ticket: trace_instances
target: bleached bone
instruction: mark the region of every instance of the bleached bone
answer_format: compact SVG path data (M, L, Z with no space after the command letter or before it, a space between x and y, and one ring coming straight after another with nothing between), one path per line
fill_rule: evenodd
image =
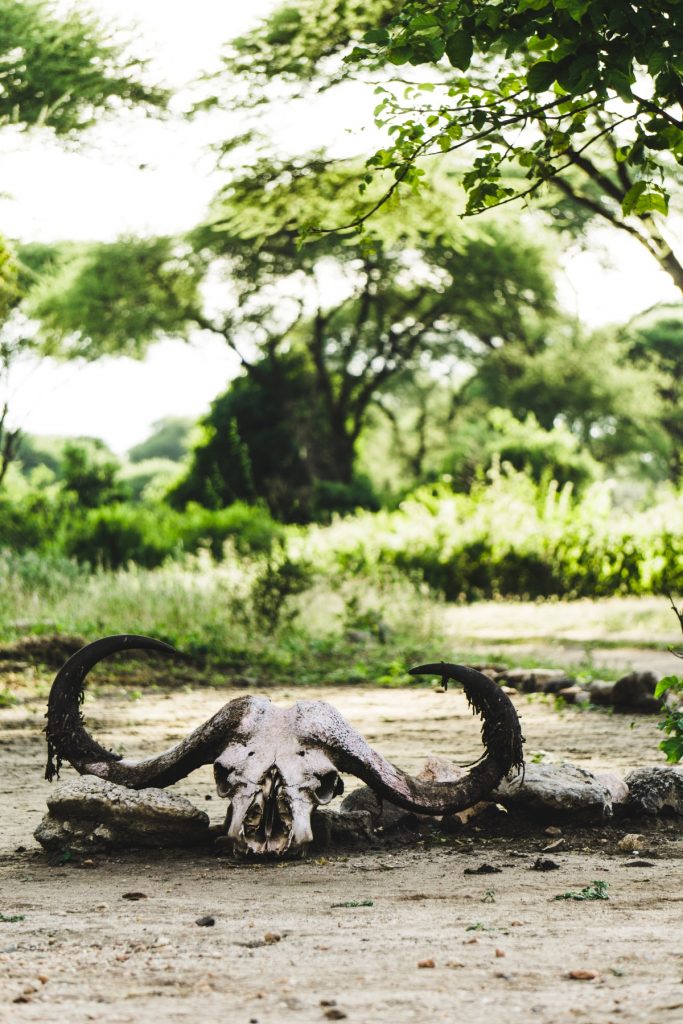
M57 776L63 760L69 761L80 774L90 774L133 789L170 786L204 764L213 763L218 794L230 801L226 824L235 852L277 856L304 850L312 838L311 812L344 790L340 773L351 773L365 782L380 797L415 813L443 816L462 810L485 798L511 768L523 765L521 732L516 712L507 695L488 677L468 667L441 662L411 669L413 675L436 675L461 682L470 705L482 718L483 757L461 778L447 781L413 778L377 753L334 707L323 701L301 701L284 710L263 697L242 696L234 699L167 752L134 762L104 748L87 732L80 709L87 673L97 662L114 653L138 649L174 654L169 645L145 636L121 635L100 639L74 654L57 674L49 696L47 718L48 759L45 778Z

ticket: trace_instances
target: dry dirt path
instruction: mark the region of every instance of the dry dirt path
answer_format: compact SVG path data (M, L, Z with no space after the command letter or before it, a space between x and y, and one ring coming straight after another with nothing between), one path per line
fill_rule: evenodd
M683 822L664 822L647 830L645 866L632 866L615 844L632 825L619 824L579 830L564 827L564 847L553 854L561 869L543 874L529 869L548 839L541 821L520 834L494 835L472 829L452 838L424 837L412 846L385 845L369 851L329 855L281 865L248 865L210 856L157 850L50 864L31 838L44 809L47 784L43 781L42 702L29 701L0 713L2 832L0 836L0 913L21 921L0 921L0 1020L4 1022L147 1024L185 1022L217 1024L304 1024L342 1018L362 1024L538 1022L542 1024L679 1024L683 1017ZM406 768L416 769L428 752L470 759L478 750L477 729L459 693L436 695L429 690L340 690L314 693L331 701L379 748ZM594 767L620 769L659 761L655 721L568 709L559 716L544 702L519 700L528 749ZM163 749L233 696L235 691L194 690L131 700L123 691L88 700L85 714L97 735L132 754ZM210 771L205 768L177 788L220 821L223 805L213 794ZM554 895L583 887L596 878L609 882L609 902L554 901ZM462 873L485 861L503 869L490 877ZM571 980L572 969L597 972L593 980ZM215 917L214 927L198 927L195 921L204 914ZM121 897L139 891L148 898L133 903ZM344 907L337 904L370 900L371 906ZM271 694L279 702L295 697L280 691ZM419 968L418 962L432 959L434 968Z

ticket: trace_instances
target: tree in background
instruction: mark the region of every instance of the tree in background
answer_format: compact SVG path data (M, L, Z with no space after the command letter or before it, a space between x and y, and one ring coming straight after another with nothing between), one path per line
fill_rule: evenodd
M129 449L128 457L131 462L137 463L153 459L165 459L174 462L181 462L189 451L191 433L194 425L192 419L181 417L167 416L155 422L152 426L152 432L148 438Z
M20 346L20 342L4 333L5 326L19 298L18 279L18 270L14 255L0 236L0 385L4 391L7 386L10 368ZM11 463L15 457L19 440L19 431L8 426L9 405L5 398L0 407L0 484L1 486Z
M286 520L305 520L311 516L313 491L317 480L330 478L335 472L330 464L330 446L326 436L327 428L320 396L316 389L314 375L302 354L289 352L278 358L264 358L257 363L257 372L236 378L225 393L214 401L208 414L201 422L204 436L193 451L188 473L171 492L170 499L175 506L195 501L209 508L220 508L239 500L252 502L262 497L277 517Z
M668 460L669 477L678 485L683 481L683 309L672 308L668 311L654 310L642 315L629 325L624 332L631 357L637 364L648 367L656 367L660 374L658 388L661 407L661 425L667 436L668 442L665 454Z
M336 207L341 210L355 190L355 169L326 163L317 168L264 161L230 184L216 200L210 221L184 241L130 239L108 246L66 247L46 261L44 252L36 253L43 273L26 303L30 315L40 320L46 351L93 358L109 353L139 354L162 336L186 337L197 328L221 336L238 356L255 392L272 387L269 376L277 366L284 375L292 352L304 360L320 424L298 448L306 451L307 475L348 487L352 484L356 447L372 407L394 378L403 373L437 372L443 360L477 363L502 346L516 343L531 350L541 344L541 319L554 309L554 289L547 250L511 222L463 231L443 188L425 189L410 217L396 218L387 210L377 222L373 243L329 234L299 246L296 227L308 212ZM244 413L239 427L241 440L249 449ZM202 281L211 281L211 305L206 301ZM299 408L302 402L295 388L290 405ZM217 283L222 282L223 304L218 308ZM239 385L231 401L236 401L247 385ZM284 446L289 429L282 418ZM289 384L303 379L289 374ZM244 493L244 480L235 493Z
M127 46L111 39L112 32L86 9L80 6L65 10L63 5L45 0L0 0L0 125L50 129L58 136L73 136L95 124L106 111L119 111L122 106L132 106L153 111L165 108L169 92L146 81L145 61L131 54Z
M120 464L111 454L103 443L98 443L93 439L89 439L88 445L76 442L65 444L62 457L61 470L62 488L68 494L75 496L80 506L84 508L95 508L119 500L125 495L119 480Z

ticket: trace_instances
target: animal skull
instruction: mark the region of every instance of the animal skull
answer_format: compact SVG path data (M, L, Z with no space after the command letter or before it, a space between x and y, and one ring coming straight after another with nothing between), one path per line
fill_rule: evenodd
M281 709L264 700L253 699L243 719L243 737L232 742L219 754L213 765L218 795L231 800L226 822L227 832L236 853L268 854L281 855L290 850L304 850L313 839L311 815L316 806L325 804L343 792L343 783L334 764L322 749L306 745L306 737L299 734L297 723L305 714L306 705L298 704L292 709Z
M323 701L302 701L287 709L279 708L266 699L244 696L234 699L172 749L142 761L129 761L104 748L87 732L80 711L86 674L101 658L122 650L145 649L168 653L174 649L148 637L125 635L105 638L88 645L71 657L54 679L48 703L47 723L48 757L46 776L50 781L59 771L63 760L67 760L82 774L91 774L134 789L169 786L204 764L212 763L218 794L229 801L226 828L236 854L280 856L304 851L313 838L311 820L313 810L344 791L340 772L349 772L366 782L380 797L415 813L441 815L463 810L484 798L512 768L522 764L522 738L516 713L509 699L492 680L471 668L443 663L426 665L410 671L414 674L436 674L460 681L474 710L480 713L485 754L464 777L448 781L423 780L410 777L372 749L335 708Z

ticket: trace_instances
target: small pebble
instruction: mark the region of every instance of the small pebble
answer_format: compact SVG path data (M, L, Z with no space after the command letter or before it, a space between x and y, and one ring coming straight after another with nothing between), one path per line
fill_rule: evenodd
M530 870L545 872L561 868L560 865L555 861L549 858L537 857Z
M208 915L197 918L195 923L201 927L213 927L215 924L215 918L209 915Z
M278 933L272 932L266 932L264 936L264 942L267 944L274 944L280 941L282 936Z
M332 1007L324 1011L325 1018L332 1020L339 1020L347 1018L347 1013L339 1008L337 1007Z
M496 948L495 953L496 958L502 958L506 956L506 955L505 951L499 948Z
M562 835L562 829L556 826L548 826L545 830L545 834L549 836L556 837Z
M576 969L569 972L569 977L574 980L593 980L599 976L597 971L582 969Z
M417 967L423 969L430 969L435 968L436 965L434 959L429 958L418 961Z

